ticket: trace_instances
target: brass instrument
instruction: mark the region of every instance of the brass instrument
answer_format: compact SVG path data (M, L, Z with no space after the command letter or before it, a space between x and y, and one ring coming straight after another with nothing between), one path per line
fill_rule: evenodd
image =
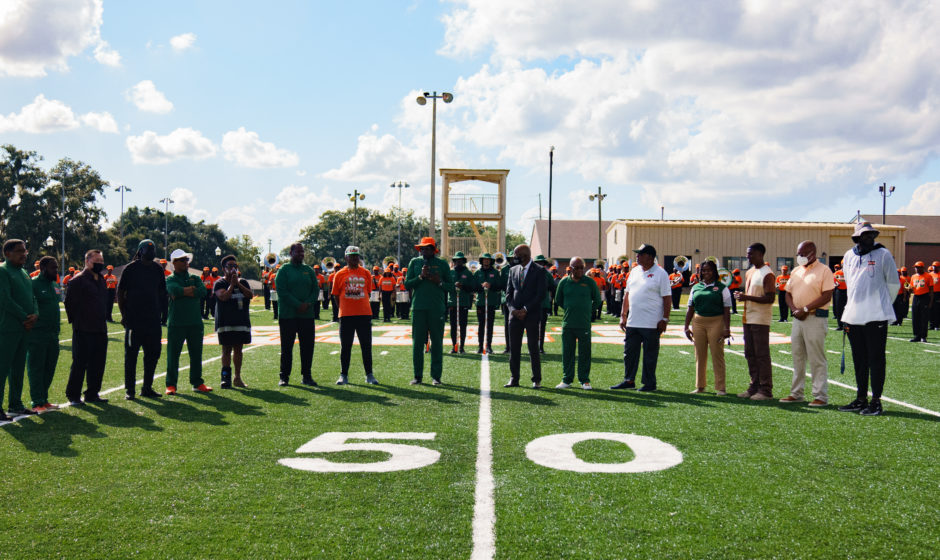
M690 258L680 255L675 258L673 264L674 269L680 272L684 272L690 269L691 263Z
M493 254L494 262L494 266L498 269L500 269L507 265L507 260L505 254L501 252L497 252Z
M336 260L332 257L328 256L321 260L321 266L324 272L331 273L334 269L336 265Z
M263 259L263 265L268 268L274 268L279 262L279 256L272 252L266 255Z
M718 258L714 256L708 256L710 257L706 257L705 261L709 261L713 262L716 266L716 267L720 266L720 263Z
M473 260L475 261L470 261L467 265L468 269L472 272L474 273L479 269L481 265L480 265L479 261Z

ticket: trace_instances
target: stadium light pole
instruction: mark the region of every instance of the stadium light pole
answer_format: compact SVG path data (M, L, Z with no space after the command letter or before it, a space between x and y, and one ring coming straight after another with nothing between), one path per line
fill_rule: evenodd
M878 187L880 193L883 199L882 225L886 225L886 199L892 195L895 190L895 186L889 187L884 183Z
M602 250L602 202L608 195L602 193L601 187L599 185L597 194L590 194L588 199L592 201L597 200L598 206L598 260L603 259Z
M454 97L451 93L445 92L438 96L436 91L431 93L425 92L416 98L416 102L422 106L426 104L428 99L432 99L432 134L431 157L431 176L429 234L430 237L434 237L436 176L435 175L436 167L436 103L437 99L441 99L446 103L451 103Z
M122 244L124 241L124 227L123 223L124 203L124 192L132 192L132 190L124 185L121 185L113 190L121 193L121 204L120 227L120 233Z
M552 188L553 166L553 154L555 147L550 145L549 158L549 189L548 212L548 257L550 261L552 258Z
M398 188L398 238L397 257L399 266L401 266L401 202L402 190L411 187L407 182L399 181L391 184L390 188Z
M176 202L168 197L163 198L159 201L165 204L165 228L164 232L165 236L165 257L168 261L169 257L168 250L168 218L169 204Z
M353 224L353 244L358 246L357 239L357 204L359 200L364 200L366 194L360 193L357 189L351 194L347 193L348 199L354 203Z

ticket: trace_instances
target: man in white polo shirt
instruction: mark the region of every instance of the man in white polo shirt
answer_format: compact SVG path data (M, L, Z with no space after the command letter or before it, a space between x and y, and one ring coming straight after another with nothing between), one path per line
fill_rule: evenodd
M659 337L665 332L670 316L672 292L668 274L662 268L655 264L656 250L652 245L644 244L634 251L637 255L638 267L633 269L627 282L621 315L620 328L625 332L624 351L625 380L610 389L636 389L635 379L639 363L641 346L643 350L642 386L639 391L655 391L657 387L656 372L659 349Z

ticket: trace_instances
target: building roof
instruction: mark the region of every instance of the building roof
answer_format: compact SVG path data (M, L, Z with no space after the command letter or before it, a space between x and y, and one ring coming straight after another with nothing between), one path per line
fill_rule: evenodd
M886 215L885 219L889 225L897 225L906 227L907 231L905 239L905 243L925 243L940 244L940 216L920 215ZM864 214L861 218L870 222L876 229L880 228L882 221L882 215Z
M690 227L708 227L712 228L719 227L737 228L744 227L777 229L781 228L796 229L820 229L841 228L850 229L854 227L854 222L765 221L748 220L675 220L639 219L623 219L610 222L606 229L608 230L615 224L623 224L631 226ZM882 228L886 230L905 230L905 225L889 225Z
M597 220L552 220L552 255L548 254L548 220L535 220L530 241L530 245L533 255L543 254L550 258L568 259L577 255L587 259L596 258L597 248L598 224ZM607 247L606 231L613 222L609 220L603 220L601 224L601 231L602 255L606 255Z

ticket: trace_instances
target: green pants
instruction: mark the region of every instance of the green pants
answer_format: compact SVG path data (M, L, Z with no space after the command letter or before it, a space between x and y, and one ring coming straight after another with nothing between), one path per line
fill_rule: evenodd
M413 357L414 377L418 380L423 379L424 355L425 346L430 333L431 359L430 374L432 379L440 380L442 375L443 357L442 343L444 328L444 309L436 311L428 310L413 310L412 317Z
M2 405L4 388L9 377L10 390L9 399L9 409L16 410L24 408L22 401L22 393L26 356L26 329L20 331L0 333L1 342L0 347L0 408Z
M189 376L192 386L197 387L203 384L202 371L202 353L204 330L203 324L185 326L169 326L167 330L167 367L166 386L177 387L179 368L179 360L183 344L185 340L189 353L190 365Z
M56 370L59 353L59 333L55 331L39 331L33 330L28 334L26 355L27 363L27 375L30 389L31 407L35 407L49 403L48 392Z
M577 371L579 383L589 383L589 379L591 360L591 329L566 328L562 329L562 348L563 382L569 384L573 381L575 372L575 351L577 345Z

